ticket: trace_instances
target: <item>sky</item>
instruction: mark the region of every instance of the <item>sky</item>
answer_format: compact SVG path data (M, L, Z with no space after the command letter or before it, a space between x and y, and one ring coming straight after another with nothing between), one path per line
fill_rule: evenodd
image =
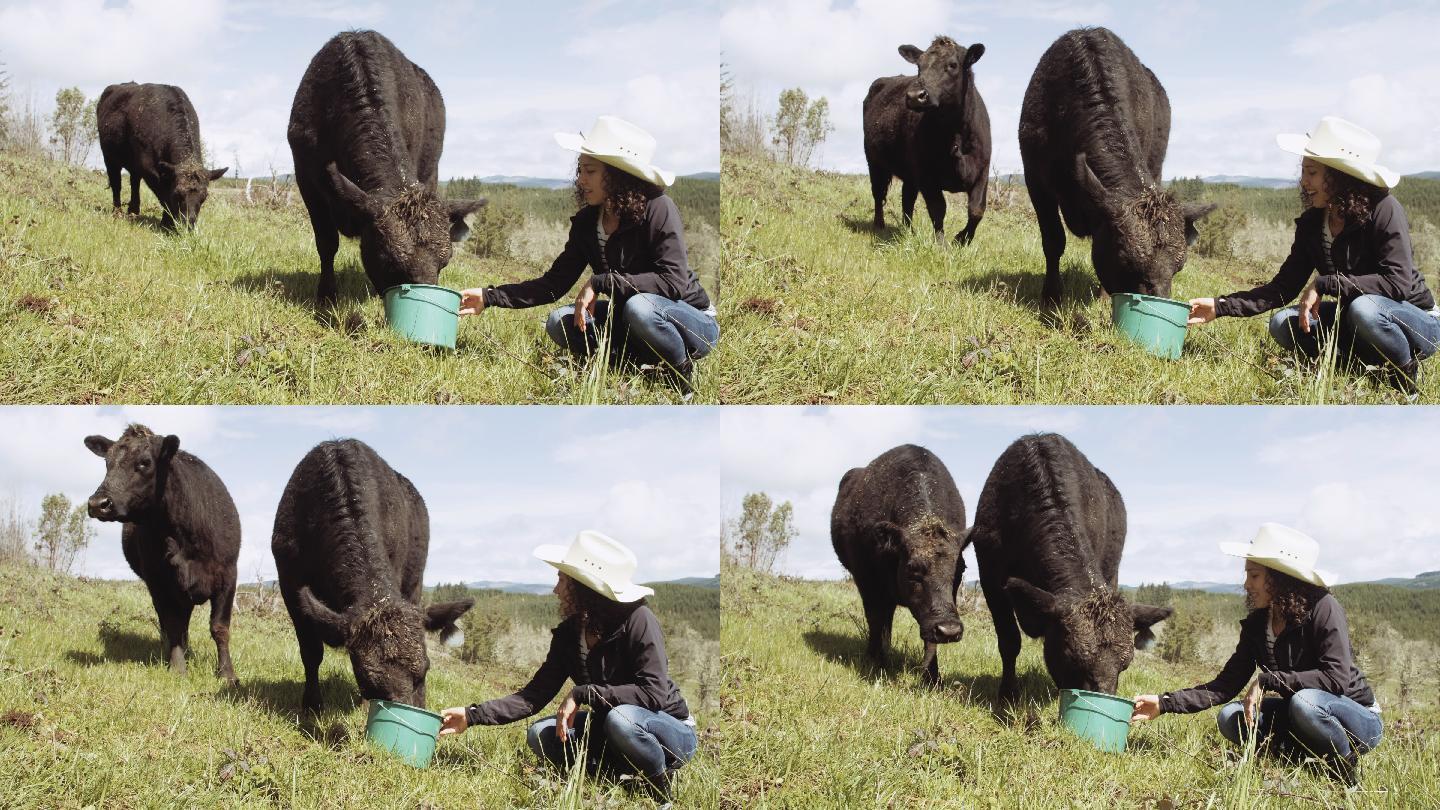
M0 498L13 497L34 517L44 494L62 492L74 503L84 502L105 477L104 461L82 445L85 435L100 434L115 439L131 421L180 437L180 447L199 457L224 480L241 516L242 536L238 573L242 583L275 577L270 545L276 506L294 468L315 443L349 436L364 441L413 482L427 504L432 527L425 583L466 581L554 582L555 569L531 556L531 549L544 543L568 544L580 529L597 529L632 547L641 562L635 578L643 582L714 576L719 570L719 500L717 414L712 408L520 407L163 407L11 407L0 409ZM120 524L91 521L98 531L75 573L110 579L135 579L120 550ZM685 448L684 453L655 453L661 447Z
M218 164L234 166L237 159L245 176L287 173L293 164L285 133L295 90L312 56L337 32L365 28L381 31L434 79L446 102L447 129L439 177L504 175L564 178L573 176L575 155L556 146L552 133L587 131L598 114L614 114L636 123L657 137L656 164L679 175L718 170L718 0L577 0L537 3L425 0L405 2L333 0L0 0L0 62L9 74L12 96L31 99L48 116L60 88L76 86L93 99L109 84L132 80L181 86L196 107L202 136ZM97 147L88 158L91 166L102 166Z
M1273 3L1236 0L1179 0L1158 4L1119 0L991 0L976 3L940 0L739 0L728 5L720 24L720 48L740 93L756 100L763 113L773 113L781 89L800 86L810 97L827 96L835 129L818 153L816 165L836 172L865 173L860 105L874 78L917 72L896 53L903 43L925 48L937 34L946 34L965 45L982 42L987 49L974 68L976 83L989 112L994 143L992 167L1004 173L1021 171L1017 134L1020 106L1031 75L1043 52L1064 32L1083 25L1104 26L1116 32L1161 81L1172 104L1172 126L1163 177L1226 175L1298 178L1298 159L1275 146L1277 132L1308 133L1322 115L1341 115L1373 131L1382 139L1381 163L1404 174L1440 169L1440 62L1434 40L1440 28L1440 4L1432 0L1382 0L1360 4L1328 0Z
M888 406L832 408L725 408L721 416L723 507L726 518L736 516L744 493L765 492L777 502L791 501L799 534L779 567L785 573L818 580L844 576L830 543L829 519L842 475L904 442L928 447L946 464L964 500L968 527L990 467L1012 441L1025 434L1048 430L1064 435L1115 482L1127 508L1128 534L1119 574L1121 584L1198 581L1240 584L1243 562L1218 552L1219 541L1250 542L1261 522L1280 522L1310 534L1320 543L1320 568L1337 574L1341 583L1410 576L1440 568L1440 516L1435 511L1435 484L1440 475L1440 408L1215 406L1115 407ZM978 580L973 550L966 550L966 581Z

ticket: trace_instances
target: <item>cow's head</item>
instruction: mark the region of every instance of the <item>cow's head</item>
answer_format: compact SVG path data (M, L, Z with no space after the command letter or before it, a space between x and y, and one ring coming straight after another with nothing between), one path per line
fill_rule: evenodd
M919 626L922 640L934 643L959 642L965 629L956 609L955 596L965 567L961 553L961 538L936 515L926 515L905 527L885 520L876 525L882 552L894 556L896 575L895 590L901 603L910 609Z
M1081 152L1076 159L1076 174L1087 195L1102 207L1101 222L1107 224L1095 229L1092 246L1092 261L1103 288L1109 293L1132 292L1169 298L1173 277L1184 267L1189 246L1198 238L1197 222L1216 208L1216 204L1182 203L1172 194L1142 177L1143 186L1139 194L1133 196L1107 190L1091 167L1085 154Z
M87 436L84 441L88 449L106 460L106 477L88 500L88 512L91 517L104 521L133 521L157 505L172 460L178 451L179 439L175 435L159 436L143 425L130 424L117 441L98 435Z
M425 680L430 665L423 635L428 631L440 631L442 641L458 630L454 622L475 604L471 598L432 605L423 610L398 596L384 597L370 606L356 606L340 614L325 604L306 586L298 591L299 611L318 628L324 641L332 646L344 646L349 653L356 681L363 698L388 700L424 708Z
M360 188L331 163L326 169L337 195L357 213L361 222L360 238L362 263L377 293L401 283L438 284L439 274L452 258L452 242L463 241L469 231L465 218L486 204L486 200L442 200L422 184L416 183L389 195L371 194Z
M964 115L964 101L973 82L973 65L985 53L985 45L977 43L967 48L944 36L937 36L928 49L923 51L912 45L903 45L897 50L906 61L919 66L918 74L906 91L906 104L910 109L920 111L942 108L957 109Z
M189 161L176 165L160 160L156 165L163 207L173 218L191 228L198 220L200 210L208 195L208 185L225 174L227 167L212 170L204 168L198 161Z
M1119 592L1101 588L1082 594L1067 593L1056 595L1016 578L1009 578L1004 589L1024 627L1044 626L1044 658L1048 671L1059 689L1071 688L1115 694L1119 676L1132 662L1135 649L1147 646L1154 638L1149 627L1173 614L1172 608L1128 603Z

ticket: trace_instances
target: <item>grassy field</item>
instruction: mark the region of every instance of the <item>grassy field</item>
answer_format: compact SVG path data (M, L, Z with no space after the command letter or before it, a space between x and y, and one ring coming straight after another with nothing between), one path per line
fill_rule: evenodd
M1404 399L1377 379L1295 359L1281 352L1266 333L1266 318L1223 319L1190 332L1182 359L1173 362L1151 357L1112 327L1109 299L1102 295L1089 259L1090 241L1069 237L1061 266L1065 300L1054 319L1041 316L1039 302L1045 266L1038 229L1024 187L1006 186L996 192L971 246L936 245L921 201L917 206L917 230L899 228L899 183L892 184L884 234L870 229L873 210L867 177L803 170L728 152L723 162L721 273L727 285L720 316L727 333L719 355L744 357L751 371L741 380L725 380L724 401L752 403L1075 403L1098 404L1255 403L1276 404L1395 403ZM1283 256L1243 251L1240 259L1208 259L1193 254L1171 291L1174 298L1214 296L1271 279ZM1246 246L1288 250L1289 242L1280 225L1258 220ZM964 225L963 196L951 195L945 231L951 236ZM1430 374L1422 383L1421 401L1440 400L1440 381ZM1433 238L1433 222L1419 229Z
M631 367L613 372L603 363L577 364L543 334L544 309L488 312L462 321L454 353L406 343L387 329L381 299L370 294L355 240L344 240L336 260L340 299L335 310L317 313L312 303L319 275L310 223L296 195L288 205L247 205L239 189L218 189L205 204L198 232L171 234L159 230L159 206L146 189L137 221L113 216L103 173L0 152L0 317L7 325L7 339L0 343L0 403L194 403L198 404L387 403L449 404L456 403L671 403L679 400L671 385ZM460 248L440 283L456 289L527 279L542 272L564 241L563 224L538 216L526 218L530 249L517 258L481 259ZM690 242L693 263L715 292L720 240L714 227L697 214ZM697 367L695 402L716 402L725 369L708 360ZM719 197L718 183L703 183L711 197Z
M177 678L161 662L158 629L141 583L79 580L7 564L0 567L0 772L4 807L402 807L406 808L489 807L644 808L654 805L622 783L593 781L541 767L524 743L525 723L473 730L441 742L430 768L418 771L364 742L365 708L359 701L346 655L329 649L320 674L328 708L316 721L298 720L302 670L292 629L282 607L241 597L233 623L232 653L241 685L230 689L212 675L216 655L206 629L207 605L199 608L190 628L193 653L188 675ZM517 663L480 667L464 664L433 643L427 697L431 708L464 704L509 693L524 683L532 671ZM718 807L720 788L711 721L716 715L697 711L702 730L699 752L676 779L677 796L684 806Z
M864 661L864 619L853 583L788 580L727 568L723 572L722 648L723 660L722 718L716 733L725 807L923 807L1070 808L1433 807L1440 803L1440 772L1433 766L1440 753L1440 716L1432 683L1428 703L1413 700L1408 711L1399 710L1391 681L1377 684L1386 710L1382 745L1361 759L1361 787L1349 792L1313 767L1250 756L1222 741L1212 711L1192 716L1166 716L1132 729L1125 755L1103 754L1080 741L1059 724L1056 693L1041 660L1039 642L1027 640L1018 665L1023 700L1016 710L996 707L1000 663L991 622L979 593L968 588L960 609L967 628L963 641L940 648L941 686L932 690L922 685L918 668L923 647L908 611L898 610L894 635L898 651L888 672L874 670ZM1171 664L1143 651L1120 679L1120 694L1156 693L1209 680L1223 662Z

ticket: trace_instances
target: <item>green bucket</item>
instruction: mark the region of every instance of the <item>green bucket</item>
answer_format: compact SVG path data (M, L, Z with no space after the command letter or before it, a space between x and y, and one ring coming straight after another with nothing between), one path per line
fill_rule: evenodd
M1185 338L1190 308L1188 302L1134 293L1119 293L1111 296L1113 323L1125 334L1152 354L1167 359L1179 359Z
M442 716L417 707L385 700L374 699L369 701L369 711L366 726L366 737L376 744L398 755L408 764L418 768L427 768L435 749L438 733L442 726Z
M1076 689L1061 689L1060 694L1060 713L1063 724L1104 752L1119 753L1124 751L1128 736L1129 722L1134 710L1133 701L1108 694Z
M455 347L461 296L459 292L444 287L420 284L400 284L387 289L384 294L384 306L386 319L392 329L405 338L412 341L451 349Z

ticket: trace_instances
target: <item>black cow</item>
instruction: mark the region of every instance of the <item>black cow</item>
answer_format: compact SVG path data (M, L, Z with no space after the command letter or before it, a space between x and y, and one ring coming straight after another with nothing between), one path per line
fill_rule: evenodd
M1216 206L1181 203L1161 186L1161 171L1168 144L1170 108L1166 92L1156 77L1115 34L1104 28L1081 28L1060 36L1041 57L1024 96L1019 125L1019 140L1026 184L1037 216L1047 265L1043 293L1045 306L1057 307L1061 292L1059 262L1065 246L1065 224L1076 236L1092 238L1092 263L1106 293L1134 292L1165 297L1170 295L1172 277L1184 266L1188 247L1197 237L1195 222Z
M421 608L422 578L428 552L429 530L428 512L423 499L409 480L391 468L373 449L356 439L321 442L303 457L287 483L277 511L272 544L281 592L294 624L305 671L304 707L317 712L322 709L318 672L326 644L347 648L361 695L423 707L429 661L423 633L439 629L444 639L457 630L454 621L475 603L471 598Z
M1003 670L999 696L1008 701L1019 697L1014 664L1021 648L1020 628L1031 637L1044 637L1044 660L1056 687L1115 693L1120 673L1131 664L1134 649L1154 639L1148 628L1171 615L1172 609L1128 603L1118 590L1117 577L1126 534L1126 514L1122 499L1109 477L1094 467L1072 443L1058 434L1036 434L1016 439L997 460L983 488L969 539L975 549L982 587L994 621Z
M194 605L211 602L211 634L217 649L216 675L233 684L237 682L229 650L230 622L237 580L237 563L241 534L238 512L224 483L203 461L180 449L177 435L159 436L143 425L130 424L117 441L96 434L84 438L85 446L106 461L106 477L88 500L88 515L102 521L122 521L122 549L127 562L147 587L159 621L172 671L185 674L189 624Z
M869 629L868 656L883 668L890 645L893 616L897 605L908 607L918 624L925 651L923 666L928 682L938 682L937 644L959 641L964 631L954 600L965 567L961 557L966 521L963 501L946 467L932 452L909 443L884 452L865 467L851 469L842 477L832 513L832 544L839 559L852 576L859 590Z
M229 167L211 170L204 167L198 117L186 93L177 86L128 82L108 86L102 93L96 108L99 142L112 194L114 210L120 209L121 169L129 171L131 191L128 213L137 216L140 210L139 185L142 178L157 198L163 209L162 226L173 227L175 218L193 226L208 194L209 183L220 178Z
M485 200L440 200L437 195L437 173L445 129L445 108L440 92L426 72L406 58L387 38L373 31L344 32L330 39L312 59L295 95L287 132L294 160L295 179L310 216L322 268L316 303L323 306L335 300L334 258L341 234L360 238L362 263L376 293L401 283L437 284L440 272L452 259L451 241L462 241L468 232L464 218L484 205Z
M946 211L945 191L967 193L968 222L955 238L962 244L970 242L984 213L992 142L987 109L975 85L972 65L985 53L985 45L977 43L967 48L944 36L938 36L924 52L909 44L899 47L900 56L919 67L917 76L882 77L873 82L863 104L864 148L870 174L875 211L874 226L877 231L884 228L883 207L892 176L902 180L902 209L906 225L911 221L917 195L923 195L938 239L943 237L943 224Z

